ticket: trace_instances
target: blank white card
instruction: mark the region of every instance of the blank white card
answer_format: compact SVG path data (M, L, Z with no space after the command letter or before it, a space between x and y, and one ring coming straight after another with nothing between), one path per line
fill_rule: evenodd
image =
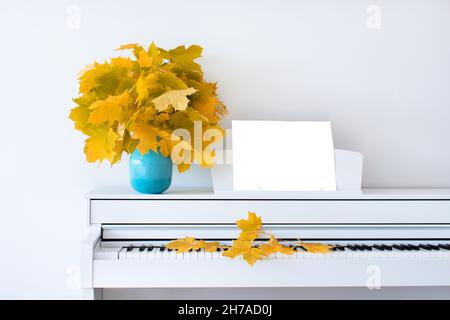
M233 182L234 190L241 191L245 190L280 191L336 191L336 182L334 149L330 122L319 121L315 122L295 121L232 121L233 165Z

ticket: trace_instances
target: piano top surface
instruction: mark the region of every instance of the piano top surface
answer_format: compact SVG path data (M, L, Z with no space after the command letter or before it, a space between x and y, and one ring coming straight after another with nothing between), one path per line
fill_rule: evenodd
M301 192L266 191L256 192L235 192L215 194L212 188L171 188L162 194L141 194L135 191L130 186L109 186L97 188L91 191L86 195L88 199L139 199L143 200L162 199L196 199L200 200L207 199L211 200L230 199L331 199L347 199L351 200L356 199L366 200L375 199L417 199L430 200L435 199L450 200L450 189L439 188L415 189L380 189L382 188L365 189L359 194L353 191L343 191Z

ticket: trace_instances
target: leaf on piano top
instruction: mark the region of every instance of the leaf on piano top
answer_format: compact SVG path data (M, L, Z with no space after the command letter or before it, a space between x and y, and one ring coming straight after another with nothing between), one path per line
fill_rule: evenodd
M319 243L305 243L302 241L300 241L299 244L300 245L309 252L314 253L326 253L330 252L333 247L333 246L326 245Z
M249 211L248 214L248 218L247 220L243 219L238 220L236 223L239 229L243 231L256 231L260 229L262 225L262 221L261 217L255 216L257 215L253 212Z
M188 252L190 250L195 248L196 242L195 238L191 237L185 237L185 238L174 240L168 243L166 246L169 249L176 250L177 254L178 253Z
M269 242L266 243L260 246L260 249L267 255L268 255L276 253L280 253L284 254L291 255L295 253L294 248L292 248L285 246L278 242L278 240L271 233Z
M243 241L247 240L252 241L256 239L258 235L260 229L262 225L262 221L261 217L255 216L257 215L253 212L248 211L248 218L247 220L243 219L236 221L236 224L241 231L242 231L240 235L239 236L239 240L243 240Z

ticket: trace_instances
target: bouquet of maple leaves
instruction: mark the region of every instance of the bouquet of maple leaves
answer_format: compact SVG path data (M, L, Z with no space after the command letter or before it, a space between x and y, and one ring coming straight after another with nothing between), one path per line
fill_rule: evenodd
M204 249L207 252L215 252L219 249L224 249L221 255L233 259L237 257L242 257L251 267L258 261L277 253L291 255L296 252L294 246L287 246L279 242L273 234L269 234L269 240L258 245L254 243L258 236L267 234L262 229L262 219L253 212L248 211L248 220L243 219L236 221L236 225L241 231L237 239L232 241L232 246L221 245L216 241L211 241L207 242L203 240L197 240L193 237L187 237L169 242L166 246L169 249L176 250L177 254L194 250ZM298 240L294 244L302 247L307 251L313 253L327 253L334 247L318 243L308 243Z
M102 63L93 63L79 73L79 97L73 99L77 106L71 110L70 117L75 123L75 128L88 136L84 149L88 162L108 160L112 165L121 160L123 152L130 154L137 148L143 156L150 150L169 156L174 146L177 142L171 135L175 129L184 128L194 136L194 121L201 121L203 131L213 128L223 131L218 122L227 112L226 107L217 97L217 85L206 81L200 65L194 61L202 55L202 49L199 45L179 46L171 50L165 50L152 43L147 50L138 44L128 44L120 46L117 50L131 50L133 55L116 57ZM180 172L188 170L191 164L183 162L177 165ZM207 166L212 165L201 161L200 165ZM195 152L191 145L188 150Z

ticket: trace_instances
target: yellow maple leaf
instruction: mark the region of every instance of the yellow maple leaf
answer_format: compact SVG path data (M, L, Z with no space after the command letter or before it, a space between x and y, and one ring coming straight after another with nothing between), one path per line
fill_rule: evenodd
M159 122L163 122L169 120L170 120L170 115L168 113L164 112L160 113L155 116L155 121Z
M326 245L319 243L306 243L301 241L299 244L300 245L309 252L314 253L326 253L330 252L333 247L333 246Z
M178 90L187 89L188 87L185 82L181 79L175 74L171 72L164 72L159 75L158 83L167 91L172 90Z
M252 247L252 241L245 240L241 240L233 240L232 246L222 253L223 256L233 259L240 256L252 267L256 261L263 259L267 255L264 251L259 248Z
M121 67L124 68L131 69L133 65L133 63L130 58L118 57L116 58L112 58L111 61L111 66Z
M111 69L107 63L103 64L94 63L96 64L90 65L79 73L79 83L80 81L79 92L82 94L87 93L91 90L98 85L97 79L109 71Z
M128 106L130 102L130 98L127 91L117 96L111 96L104 100L100 100L93 103L89 108L92 112L90 114L89 118L89 122L93 124L100 124L104 122L113 123L120 120L121 118L124 107Z
M251 249L243 253L243 259L251 266L252 266L258 261L264 258L266 255L260 248L256 248L252 247Z
M219 242L213 241L209 241L207 242L203 240L200 240L196 242L194 246L194 249L203 249L207 252L216 252L219 245Z
M165 245L167 246L166 247L173 250L176 250L177 253L181 253L191 251L189 250L194 249L196 242L195 238L191 237L185 237L185 238L174 240Z
M158 135L158 130L150 125L146 123L139 123L134 126L134 130L133 139L139 139L139 143L137 147L141 155L144 155L150 150L157 152L158 143L157 139Z
M205 121L205 122L209 120L208 118L204 116L196 110L192 108L187 108L187 113L190 119L190 120L195 121Z
M271 233L270 235L269 242L264 244L260 246L260 249L267 255L268 255L276 253L280 253L284 254L291 255L295 253L294 248L287 247L278 242L278 240Z
M166 53L168 58L173 62L183 67L197 71L201 71L201 66L193 61L201 56L203 48L197 45L192 45L187 48L184 45L176 47L175 49L170 50Z
M173 142L169 139L171 138L162 138L158 141L159 151L164 157L168 157L172 154L171 153L173 146Z
M142 76L140 76L136 83L136 92L138 93L137 100L139 104L145 99L147 98L148 94L148 89L144 79Z
M247 240L241 240L237 239L232 241L232 246L222 253L222 255L230 258L233 259L241 255L248 250L250 250L252 246L252 242Z
M262 220L261 217L255 216L257 215L253 212L249 211L248 214L248 218L247 220L243 219L236 221L236 226L243 231L257 231L261 228L262 224Z
M262 224L262 222L261 217L257 217L255 213L249 211L248 214L248 218L247 220L243 219L236 221L236 224L241 231L239 235L238 239L243 240L248 240L252 241L256 239L259 233L259 229L261 228Z
M140 104L147 98L151 91L153 91L158 85L157 81L158 79L158 74L156 73L150 73L150 74L144 77L143 75L140 76L136 83L136 91L138 94L137 100L139 104Z
M78 78L82 77L85 73L94 69L95 69L96 65L96 63L91 63L93 64L86 65L85 68L84 68L78 72L77 77L78 75Z
M95 162L98 160L108 159L112 163L114 159L115 155L114 148L119 135L115 133L113 129L109 129L108 131L98 131L86 140L85 148L84 150L87 157L87 162Z
M115 49L117 51L129 49L134 49L138 46L140 46L136 43L130 43L128 44L124 44Z
M186 97L196 92L197 90L193 88L187 88L189 89L177 90L171 90L164 93L152 100L154 104L157 111L161 112L165 110L171 105L175 110L184 111L188 107L189 99Z
M155 66L160 66L162 63L164 58L160 57L160 51L158 47L156 46L154 42L152 42L149 47L148 49L148 53L149 55L152 59L153 63Z
M125 151L128 153L132 153L135 149L137 147L138 142L140 141L136 139L132 139L131 135L129 131L125 129L123 129L123 133L118 132L120 136L122 137L117 140L113 150L115 153L114 157L112 160L111 164L114 164L120 161L123 151Z
M193 87L198 90L192 97L192 107L203 116L207 118L209 121L216 122L220 119L220 117L228 113L224 104L218 100L216 92L217 88L217 83L196 82L192 82Z
M153 64L153 59L148 54L145 50L141 50L138 54L138 62L141 68L151 67Z

